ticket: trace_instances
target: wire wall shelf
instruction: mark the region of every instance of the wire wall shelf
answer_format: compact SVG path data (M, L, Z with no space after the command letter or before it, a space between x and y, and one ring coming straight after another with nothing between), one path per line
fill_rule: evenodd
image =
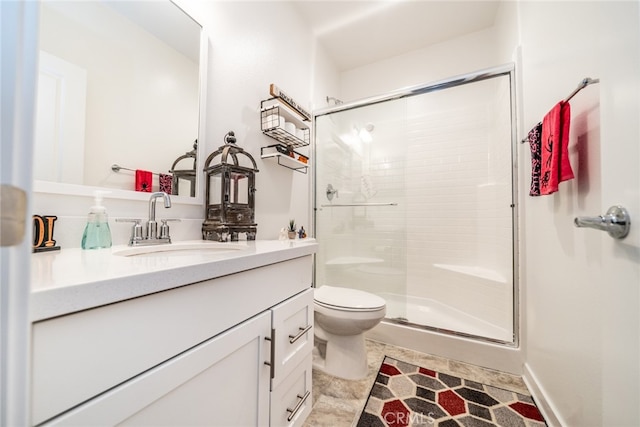
M282 144L292 148L299 148L310 144L310 130L308 125L301 120L291 111L282 105L269 105L265 106L265 102L273 100L262 101L261 110L261 128L262 132Z

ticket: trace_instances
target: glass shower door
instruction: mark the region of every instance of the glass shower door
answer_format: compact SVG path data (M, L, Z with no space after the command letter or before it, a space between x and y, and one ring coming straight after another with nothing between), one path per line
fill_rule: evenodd
M316 260L316 287L326 284L363 290L379 295L387 301L387 320L503 342L514 342L514 194L513 190L511 74L505 73L493 77L387 100L345 108L317 116L315 126L315 236L321 245Z
M315 234L321 244L316 260L316 286L325 284L362 290L382 296L387 300L387 317L405 318L405 303L391 305L388 294L404 296L406 292L406 235L404 167L406 152L404 129L406 101L370 105L356 109L318 117L316 121L316 207Z

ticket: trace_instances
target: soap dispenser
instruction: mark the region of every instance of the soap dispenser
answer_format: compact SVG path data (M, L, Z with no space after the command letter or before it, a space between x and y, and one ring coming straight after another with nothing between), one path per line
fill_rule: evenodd
M105 208L102 204L102 195L109 192L97 190L94 194L95 203L90 209L88 215L87 223L83 233L81 245L82 249L89 249L110 248L112 245L112 241L111 234L108 222L108 216Z

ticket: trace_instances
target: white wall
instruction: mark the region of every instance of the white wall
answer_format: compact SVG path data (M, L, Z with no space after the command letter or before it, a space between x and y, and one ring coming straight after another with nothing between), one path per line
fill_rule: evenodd
M496 66L508 61L500 60L495 47L497 43L496 32L490 28L440 43L402 55L343 72L340 76L340 99L346 102L381 94L405 87L423 84L482 69Z
M260 100L269 98L269 83L275 83L304 106L324 105L325 92L337 92L337 73L321 49L317 47L311 33L303 24L292 5L286 2L248 2L180 0L178 4L202 24L209 35L209 75L207 83L207 123L205 135L200 139L206 156L223 144L223 136L230 130L235 131L238 143L256 159L259 171L256 177L256 219L258 226L258 239L275 239L291 217L299 224L310 230L309 189L310 174L301 174L277 165L274 160L260 160L260 147L276 143L261 133L259 116ZM34 197L33 213L58 215L56 226L56 240L63 247L79 247L88 209L92 202L91 198L37 193ZM172 236L176 240L199 239L204 213L203 205L175 204L169 211L159 208L157 212L159 217L181 218L183 222L171 224ZM114 244L125 244L128 240L130 224L116 223L113 219L117 217L147 217L147 202L118 200L106 198L105 202L110 216ZM173 151L169 155L176 157Z
M525 309L523 339L526 346L526 379L541 399L542 407L552 409L557 417L550 422L570 426L630 426L640 424L639 326L640 236L637 228L623 241L615 241L603 232L573 227L573 217L602 215L610 205L620 203L630 209L632 220L640 215L639 140L639 117L640 35L638 2L519 2L519 16L508 18L520 21L522 56L521 80L522 96L521 132L527 132L554 104L568 95L584 77L601 78L600 84L587 87L573 98L570 154L576 180L560 184L559 192L551 196L532 198L522 191L529 186L530 158L526 145L520 151L523 250L521 261Z
M239 145L249 152L256 160L259 172L256 177L256 218L258 225L258 239L277 238L280 228L285 227L289 218L295 218L299 225L309 225L307 176L279 166L272 160L260 160L260 147L276 143L261 133L259 115L260 101L269 98L269 84L275 83L304 106L311 105L310 88L314 86L312 82L313 46L314 41L311 34L302 24L291 5L284 2L186 2L188 7L207 9L195 15L201 16L211 35L211 71L208 83L208 105L206 153L212 152L223 143L222 137L231 129L235 132ZM305 148L298 151L305 153Z

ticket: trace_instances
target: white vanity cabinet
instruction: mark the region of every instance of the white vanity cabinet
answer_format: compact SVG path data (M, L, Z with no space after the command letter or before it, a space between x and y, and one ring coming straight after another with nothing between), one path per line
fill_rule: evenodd
M309 255L169 290L34 323L32 337L32 425L197 425L222 426L277 425L300 426L311 409L311 351L313 343L313 294L311 288L311 259Z

